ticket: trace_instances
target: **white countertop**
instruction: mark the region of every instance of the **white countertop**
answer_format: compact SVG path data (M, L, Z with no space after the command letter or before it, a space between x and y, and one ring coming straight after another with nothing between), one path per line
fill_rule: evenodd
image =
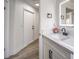
M42 35L48 38L58 44L66 48L74 53L74 38L69 36L68 34L67 39L65 35L65 37L63 36L59 33L55 33L51 32L53 33L49 32L42 32ZM62 39L63 38L65 39Z

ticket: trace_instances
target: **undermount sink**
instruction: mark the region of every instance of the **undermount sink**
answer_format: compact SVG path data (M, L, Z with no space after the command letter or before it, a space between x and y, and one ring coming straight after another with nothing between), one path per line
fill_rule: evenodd
M74 39L73 38L69 38L62 41L72 46L74 46Z
M65 40L69 39L70 37L69 36L59 35L59 36L62 41Z
M60 35L58 36L60 36L60 40L72 46L74 46L74 38L69 35L68 36Z
M54 38L56 38L56 40L59 40L73 47L74 47L74 36L72 36L69 32L68 35L63 35L62 32L58 32L60 33L51 33L50 38L52 34L53 39Z

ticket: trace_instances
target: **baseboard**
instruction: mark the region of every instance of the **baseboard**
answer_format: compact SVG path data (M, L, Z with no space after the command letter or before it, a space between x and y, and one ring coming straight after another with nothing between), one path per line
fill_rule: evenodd
M25 46L23 47L25 48L30 44L36 40L38 39L36 39L31 41Z
M7 59L11 59L13 57L18 56L18 54L22 51L29 45L39 39L40 38L33 40L28 44L28 45L23 48L17 53L13 55L12 55L8 58L4 58Z

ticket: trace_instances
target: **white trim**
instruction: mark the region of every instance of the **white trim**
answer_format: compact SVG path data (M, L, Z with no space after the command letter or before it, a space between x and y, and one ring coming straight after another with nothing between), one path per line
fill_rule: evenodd
M34 12L29 10L25 8L23 8L23 12L24 10L29 12L33 14L34 14Z
M28 43L28 45L24 46L23 49L26 47L36 40L38 39L35 39L33 40Z
M44 59L44 41L41 33L40 32L39 43L39 59Z
M70 26L71 27L75 25L73 24L61 24L61 23L58 25L63 26Z

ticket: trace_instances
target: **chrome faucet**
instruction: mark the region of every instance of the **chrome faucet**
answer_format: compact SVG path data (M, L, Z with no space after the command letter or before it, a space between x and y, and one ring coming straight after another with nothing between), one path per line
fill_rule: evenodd
M64 33L61 33L66 36L69 34L67 33L65 28L63 28L60 30Z

